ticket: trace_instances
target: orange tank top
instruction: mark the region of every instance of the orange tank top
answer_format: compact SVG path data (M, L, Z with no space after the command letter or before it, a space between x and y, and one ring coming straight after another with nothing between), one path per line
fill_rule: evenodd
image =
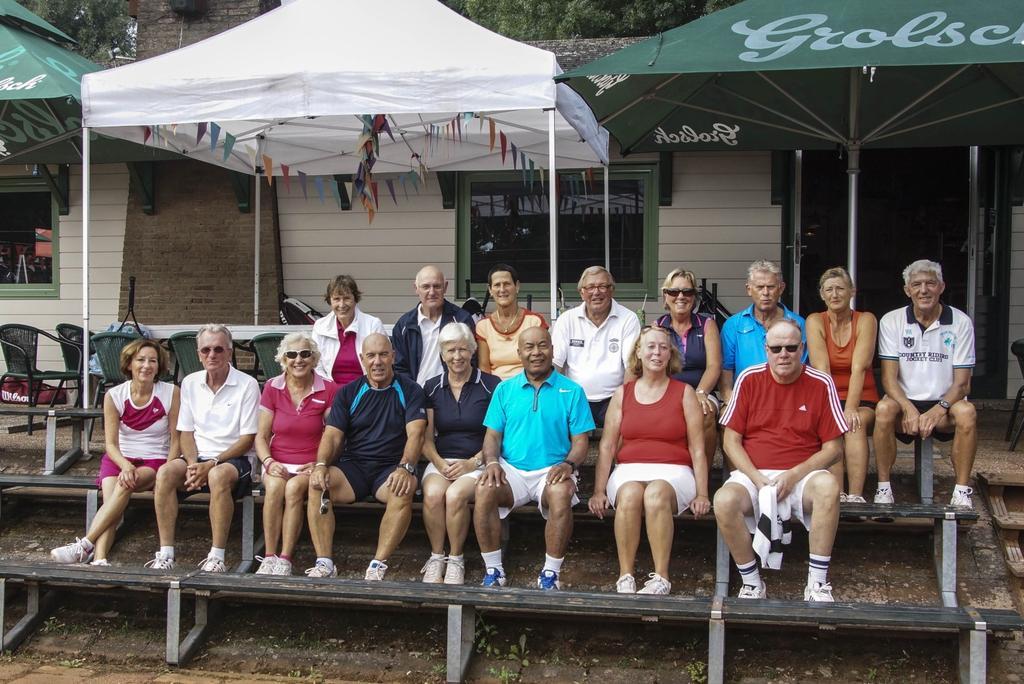
M642 404L636 400L634 392L634 380L624 385L623 392L621 431L622 446L617 456L618 463L651 463L674 464L692 466L692 460L688 447L686 423L682 407L682 400L686 385L682 382L672 378L661 399L652 404Z
M851 336L848 342L842 346L837 345L832 337L830 323L827 313L823 314L823 325L831 375L840 399L845 402L848 390L852 366L852 358L856 343L858 322L861 312L852 311ZM865 370L865 377L861 397L862 401L878 402L879 398L873 373L870 368Z

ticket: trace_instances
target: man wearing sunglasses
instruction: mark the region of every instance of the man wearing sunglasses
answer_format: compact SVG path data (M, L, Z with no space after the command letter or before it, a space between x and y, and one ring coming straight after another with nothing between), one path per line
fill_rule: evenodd
M596 427L602 427L607 409L613 394L626 380L626 370L640 327L636 314L613 300L615 282L610 272L600 266L591 266L584 270L577 285L583 303L558 317L552 328L554 351L553 364L558 371L584 388Z
M254 444L258 426L259 386L255 379L231 366L233 344L230 331L225 325L209 324L201 327L197 334L197 345L204 370L190 374L182 381L178 424L182 456L159 469L154 492L154 501L161 547L148 566L160 569L174 568L174 541L179 499L198 492L209 492L209 507L213 546L199 568L205 572L226 572L225 549L234 510L234 501L249 484L255 457Z
M807 360L805 326L804 319L791 311L780 301L786 287L779 264L765 260L756 260L748 268L746 291L752 302L751 306L731 316L724 324L721 332L722 354L722 369L719 386L723 403L728 403L732 397L734 381L747 367L766 362L765 343L767 330L777 320L785 318L798 322L805 348L800 359L805 364Z
M352 503L372 496L387 506L380 525L376 553L365 573L364 580L382 581L388 568L387 560L405 536L412 517L412 499L417 487L416 465L421 455L426 423L426 400L423 390L411 378L394 372L394 353L390 339L379 332L366 336L360 355L365 372L363 377L344 386L335 395L311 476L307 513L311 536L317 555L316 564L305 572L310 577L332 577L338 575L332 557L335 518L331 503Z
M718 527L741 574L742 586L737 597L749 599L765 598L767 593L759 572L754 548L764 567L781 568L778 542L783 543L784 520L798 520L810 531L808 577L804 593L804 601L833 602L832 591L827 576L838 521L840 486L828 469L842 455L842 435L849 430L831 377L801 362L804 349L801 327L794 321L783 318L772 324L767 331L765 349L767 363L750 366L736 380L733 398L722 416L724 450L735 469L714 497L714 509Z

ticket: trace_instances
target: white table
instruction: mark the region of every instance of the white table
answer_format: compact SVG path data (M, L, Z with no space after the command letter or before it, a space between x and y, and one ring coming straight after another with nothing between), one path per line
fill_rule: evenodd
M227 324L234 340L247 341L258 335L266 333L278 333L285 334L293 332L311 332L312 325L253 325ZM166 325L149 325L145 326L152 332L155 339L166 339L177 333L186 332L196 332L203 324L170 324ZM385 332L390 336L393 324L385 324Z

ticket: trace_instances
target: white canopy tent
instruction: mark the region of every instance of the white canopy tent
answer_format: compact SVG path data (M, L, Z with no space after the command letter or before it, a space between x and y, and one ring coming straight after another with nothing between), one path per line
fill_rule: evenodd
M386 114L396 141L382 134L373 175L408 172L423 164L428 172L512 168L491 145L491 119L515 146L553 178L557 168L607 166L608 135L576 92L552 80L561 70L552 53L500 36L462 17L435 0L377 0L371 8L354 0L292 0L279 8L204 41L130 65L86 75L82 83L83 126L83 326L88 331L89 130L135 142L162 145L181 154L250 174L261 173L264 155L272 160L273 174L280 176L282 163L293 174L353 174L358 169L358 146L364 131L362 116ZM551 312L557 305L557 211L550 211ZM555 184L548 182L550 207L557 206ZM257 190L256 233L259 245L259 196ZM214 145L212 131L220 133Z

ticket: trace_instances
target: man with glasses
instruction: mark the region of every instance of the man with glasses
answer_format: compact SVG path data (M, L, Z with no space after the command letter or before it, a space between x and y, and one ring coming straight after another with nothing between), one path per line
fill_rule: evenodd
M352 503L372 496L387 506L380 524L376 552L365 573L364 580L382 581L388 568L387 560L405 536L412 517L412 499L417 487L416 465L421 456L426 422L426 400L423 390L410 377L395 374L393 347L387 336L374 332L364 340L360 356L365 372L363 377L344 386L335 395L311 476L307 512L311 536L317 556L316 564L305 572L309 577L332 577L338 575L332 556L335 521L332 503Z
M748 599L765 598L767 594L758 569L755 547L764 567L781 568L781 551L787 520L798 519L810 533L808 577L804 593L804 601L833 602L832 591L827 576L839 515L840 485L827 469L842 455L842 435L849 430L831 377L800 362L804 351L801 326L784 317L769 325L765 347L767 363L750 366L737 377L732 400L722 416L724 450L735 469L714 497L714 509L718 527L741 574L742 586L737 597Z
M225 550L234 510L234 501L249 485L255 457L254 442L258 427L259 386L255 379L231 366L233 344L230 331L225 325L209 324L201 327L196 335L199 356L204 368L183 378L180 390L180 408L177 427L180 433L181 456L158 469L154 493L154 501L161 548L146 566L164 570L173 569L175 557L174 545L179 499L198 492L208 492L210 496L209 509L213 545L199 569L205 572L226 573Z
M431 264L420 269L415 278L414 288L419 300L419 305L399 318L393 328L391 338L395 356L394 367L396 373L407 375L423 387L428 380L441 374L443 370L438 341L440 330L450 322L462 322L473 328L474 322L471 314L445 299L448 282L439 268Z
M892 504L894 500L890 483L890 472L896 456L896 439L910 444L915 437L926 438L932 436L941 441L953 440L951 455L956 481L950 504L973 509L969 482L977 445L976 410L968 400L975 357L973 324L966 314L940 301L944 286L941 264L933 261L917 260L903 271L904 291L912 304L885 314L879 324L879 351L885 395L877 404L874 441L879 484L874 499L875 504Z
M607 409L614 391L627 379L626 370L640 327L637 315L614 300L615 281L610 272L600 266L591 266L584 270L578 282L582 303L558 317L552 328L554 351L553 364L558 371L584 388L596 426L602 427Z
M572 507L578 502L576 482L578 468L586 458L590 431L594 429L594 423L582 388L556 371L552 364L552 344L549 332L540 326L523 330L517 344L524 371L498 384L495 390L483 422L486 429L482 451L484 470L477 482L474 517L477 539L485 567L483 586L497 588L507 584L502 560L500 520L517 507L536 502L545 521L545 563L537 579L537 586L545 591L560 589L559 575L573 527Z
M779 265L768 260L756 260L748 268L746 291L752 302L751 306L731 316L723 325L721 337L723 359L720 386L723 403L728 403L732 397L734 381L745 368L766 362L764 348L767 329L777 320L784 318L796 321L802 333L802 341L806 343L804 319L791 311L780 302L785 286ZM807 353L805 348L801 361L807 363Z

